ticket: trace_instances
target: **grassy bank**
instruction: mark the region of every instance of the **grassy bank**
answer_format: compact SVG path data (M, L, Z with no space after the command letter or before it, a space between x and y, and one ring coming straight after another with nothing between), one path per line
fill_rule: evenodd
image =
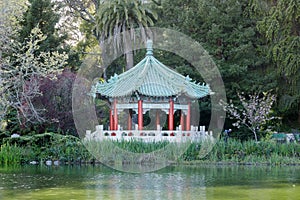
M93 154L99 160L103 162L134 163L159 162L171 162L179 164L197 164L201 163L218 164L266 164L270 165L295 164L300 165L300 144L293 143L285 144L279 144L273 141L262 141L257 143L253 141L247 141L243 142L236 140L230 139L226 142L222 140L217 141L215 145L205 142L192 143L181 145L174 143L163 142L149 143L144 143L140 141L127 141L115 142L111 141L99 142L94 141L83 144L79 138L72 136L68 136L52 133L46 133L30 136L25 136L17 138L4 138L0 150L0 163L8 165L13 164L29 163L31 161L45 162L47 160L58 160L62 163L72 163L91 162L93 159Z
M113 161L118 160L118 162L144 162L144 157L151 161L151 156L157 160L157 158L161 157L160 161L167 160L180 164L197 164L201 163L228 164L250 164L255 165L259 164L276 165L280 165L284 164L289 165L300 165L300 144L294 143L287 143L281 144L271 140L269 141L264 141L256 142L251 140L242 142L234 139L229 139L227 142L220 140L215 143L215 145L209 142L203 142L193 143L186 145L179 145L175 143L162 142L150 143L144 143L140 141L103 142L96 145L91 145L91 149L95 149L107 156L104 158ZM127 152L139 153L137 155L133 156ZM142 153L146 154L143 157Z
M42 163L48 160L57 160L63 163L78 163L82 161L82 160L89 161L93 159L82 143L80 139L76 137L69 135L64 135L53 133L45 133L43 134L38 134L30 136L23 136L15 138L5 138L3 139L0 151L0 163L5 165L14 164L30 163L32 161L36 161Z
M291 165L295 164L300 165L300 144L292 143L288 143L280 144L273 141L262 141L258 142L252 141L245 141L243 142L231 139L226 142L220 139L213 148L211 152L204 157L200 158L197 152L197 146L202 145L193 143L188 150L183 156L180 160L185 163L214 163L229 164L233 163L244 164L267 164L272 165L291 164Z

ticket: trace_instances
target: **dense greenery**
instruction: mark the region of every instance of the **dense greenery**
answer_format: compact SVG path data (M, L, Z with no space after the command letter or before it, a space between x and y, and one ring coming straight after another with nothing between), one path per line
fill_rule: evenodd
M217 163L215 162L226 163L252 164L268 164L272 165L285 164L300 164L300 145L295 143L289 143L281 144L274 141L264 141L256 142L252 140L242 142L238 140L230 139L226 142L223 140L218 141L212 150L205 158L201 159L198 158L197 147L202 144L197 144L193 143L183 157L183 160L192 161L197 161L210 162Z
M105 53L101 52L102 42L110 36L114 38L115 48L122 47L128 52L132 47L126 39L120 39L119 34L125 30L130 30L130 38L147 36L144 28L150 26L168 28L182 32L201 44L209 53L218 67L224 82L227 96L235 106L242 107L238 93L248 96L255 93L260 94L267 92L277 97L271 111L273 115L279 117L281 121L259 126L258 137L263 138L268 132L281 131L293 131L300 128L300 4L299 0L187 0L154 0L150 1L130 0L123 1L77 0L52 1L48 0L9 1L5 0L0 3L2 8L0 26L0 122L1 163L26 162L32 159L55 159L76 160L80 157L87 159L78 138L72 117L71 100L71 92L76 73L87 54L96 55L101 63L100 56L105 57ZM230 141L225 145L220 141L212 152L206 159L216 162L222 159L229 161L255 162L253 157L267 163L277 156L291 156L299 159L299 155L291 152L299 152L299 145L281 145L265 142L256 143L245 140L253 139L251 132L244 126L233 129L231 137L247 142ZM157 50L156 56L161 62L185 75L189 74L197 82L203 81L201 75L196 73L192 65L173 53ZM133 60L130 52L114 61L107 70L103 78L108 78L116 72L120 73L125 69L130 67L144 56L145 50L137 51ZM209 125L211 103L209 97L199 101L202 125ZM197 160L196 151L190 150L182 160ZM224 129L230 128L238 120L227 117ZM154 147L141 144L131 144L136 148L149 151ZM21 138L17 140L9 137L15 133L21 134ZM246 152L246 146L251 146L257 153ZM107 110L97 109L99 115L107 114ZM269 149L266 157L261 152L261 148ZM70 40L70 36L78 35L78 41ZM101 116L103 121L107 121L108 116ZM57 133L48 135L47 131ZM139 28L139 32L135 32L134 28ZM50 143L42 143L45 139ZM160 146L165 144L155 144ZM193 144L191 148L198 144ZM76 152L76 148L81 152Z
M79 139L73 136L63 136L59 134L49 133L44 133L31 136L24 136L17 138L12 138L4 139L0 151L0 163L5 164L13 164L28 163L31 161L37 161L43 163L48 160L59 160L60 164L88 162L94 162L94 159L90 152L101 152L101 157L100 162L143 163L152 162L150 156L160 156L160 150L163 150L164 159L169 158L171 163L182 163L186 164L205 163L236 164L252 164L250 165L263 164L275 165L284 164L300 164L300 143L278 143L274 140L255 142L254 140L241 142L240 140L230 139L226 141L221 139L216 143L211 152L204 156L200 156L201 146L204 142L192 143L186 146L189 148L182 154L177 155L177 144L166 142L160 142L146 143L139 141L122 141L116 142L104 141L93 144L83 144ZM122 154L114 154L116 147L129 152L136 153L143 153L139 160L131 159L126 153ZM89 153L85 147L89 148L92 147ZM147 154L153 152L157 152L153 154ZM156 158L157 162L161 161Z
M0 163L5 164L13 164L28 163L32 161L36 161L42 163L48 160L58 160L62 164L66 162L71 163L79 163L82 161L90 161L93 159L90 154L78 138L70 135L64 136L60 134L51 133L36 134L29 136L23 136L15 138L7 138L3 139L3 143L1 144L0 157Z
M62 37L58 36L57 30L55 27L58 22L60 18L58 13L55 12L54 8L55 4L49 0L29 0L30 5L25 13L24 12L23 18L20 23L21 27L19 37L19 41L24 41L30 34L32 29L38 26L43 34L47 37L40 45L40 51L50 51L52 52L62 48L63 41L65 38L63 35Z

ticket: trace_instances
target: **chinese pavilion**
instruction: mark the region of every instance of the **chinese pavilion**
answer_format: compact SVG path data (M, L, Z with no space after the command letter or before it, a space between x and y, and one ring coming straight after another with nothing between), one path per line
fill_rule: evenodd
M147 44L147 50L145 58L132 68L124 73L118 75L116 74L107 81L96 83L93 89L94 93L102 96L108 99L110 103L110 117L109 130L104 130L102 125L97 126L93 137L102 137L107 136L113 139L122 137L136 137L143 138L143 136L151 137L156 137L156 139L161 139L162 135L170 137L175 136L188 136L206 131L204 127L200 127L200 132L197 127L191 126L191 100L199 99L208 95L211 93L210 89L208 85L192 82L192 79L187 76L186 77L172 70L159 61L153 56L152 41L148 39ZM157 130L143 130L143 114L151 110L156 112L155 121ZM168 130L162 131L159 112L165 112L168 116ZM124 111L128 115L127 126L125 129L119 125L119 114ZM174 131L174 113L180 110L180 125ZM134 111L137 115L137 123L134 127L132 118ZM91 135L90 130L88 135Z

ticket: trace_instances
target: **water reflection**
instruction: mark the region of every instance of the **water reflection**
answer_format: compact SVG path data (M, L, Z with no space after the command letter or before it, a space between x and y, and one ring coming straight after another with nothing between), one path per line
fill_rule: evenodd
M300 199L300 167L273 167L237 166L227 166L177 167L171 166L156 172L141 174L132 174L115 171L104 166L66 166L56 167L34 166L26 166L14 168L0 168L0 199L100 199L110 199L114 200L125 199L188 199L293 199Z

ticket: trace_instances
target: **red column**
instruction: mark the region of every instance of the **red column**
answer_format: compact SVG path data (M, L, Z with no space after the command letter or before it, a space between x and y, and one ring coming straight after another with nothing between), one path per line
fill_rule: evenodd
M112 109L110 109L110 130L114 130L114 122L113 113Z
M117 105L117 101L115 98L114 103L114 130L118 130L118 118Z
M190 126L191 116L191 104L192 103L188 102L188 108L186 120L186 130L189 131L190 131L190 128L191 124Z
M184 131L184 113L181 109L181 115L180 120L181 130Z
M169 113L169 130L174 130L174 102L171 98L170 100L170 104Z
M138 103L138 130L143 130L143 113L142 100L139 100Z
M129 110L128 113L129 111L128 116L128 124L127 127L128 125L127 129L130 130L131 130L132 126L132 111L130 108Z

